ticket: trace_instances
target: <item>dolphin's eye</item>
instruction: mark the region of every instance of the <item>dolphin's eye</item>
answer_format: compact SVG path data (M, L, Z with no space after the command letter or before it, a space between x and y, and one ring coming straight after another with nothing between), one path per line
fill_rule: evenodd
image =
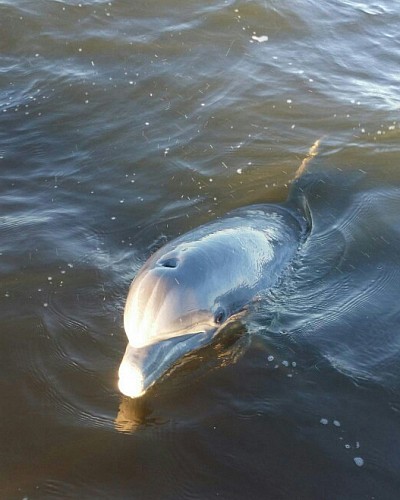
M160 266L168 268L176 268L178 264L178 259L174 257L172 257L160 261L159 264Z
M215 313L214 318L215 323L217 324L221 324L225 321L226 317L226 313L225 312L222 308L218 308Z

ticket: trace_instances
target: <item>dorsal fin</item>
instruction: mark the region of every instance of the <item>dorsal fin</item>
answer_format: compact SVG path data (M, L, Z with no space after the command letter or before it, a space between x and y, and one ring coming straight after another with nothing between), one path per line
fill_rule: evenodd
M295 208L301 212L306 220L308 225L307 232L310 232L312 227L312 217L310 208L306 197L304 194L304 188L307 183L301 183L300 180L304 178L306 172L311 161L317 156L322 137L314 142L298 168L293 179L287 203L295 206Z
M306 171L308 167L309 164L314 157L317 156L322 137L317 140L314 143L310 148L307 154L298 168L293 179L294 181L301 177Z

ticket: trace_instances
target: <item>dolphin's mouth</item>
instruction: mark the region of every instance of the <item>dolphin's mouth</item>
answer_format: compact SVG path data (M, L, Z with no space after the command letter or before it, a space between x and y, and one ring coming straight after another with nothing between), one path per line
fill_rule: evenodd
M212 330L184 335L165 340L143 347L134 347L130 344L128 344L119 369L119 379L118 386L120 391L125 395L132 398L136 398L142 396L175 362L186 354L194 351L209 343L215 334L215 329Z

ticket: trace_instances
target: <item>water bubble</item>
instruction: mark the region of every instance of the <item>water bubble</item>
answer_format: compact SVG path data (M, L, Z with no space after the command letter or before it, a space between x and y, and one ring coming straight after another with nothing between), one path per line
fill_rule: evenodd
M263 35L259 36L253 35L252 38L252 40L254 40L260 43L262 43L268 41L268 37L267 35Z
M328 419L324 418L322 418L321 417L320 422L322 425L327 425L329 423Z
M353 459L355 463L358 467L362 467L364 465L364 461L362 457L354 457Z

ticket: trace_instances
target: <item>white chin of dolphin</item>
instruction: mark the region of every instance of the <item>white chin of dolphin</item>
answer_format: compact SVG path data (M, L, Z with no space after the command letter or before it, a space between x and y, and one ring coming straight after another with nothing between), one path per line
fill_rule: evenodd
M119 369L119 378L118 387L121 393L131 398L136 398L141 396L145 393L143 375L140 369L134 366L127 362L122 362Z

